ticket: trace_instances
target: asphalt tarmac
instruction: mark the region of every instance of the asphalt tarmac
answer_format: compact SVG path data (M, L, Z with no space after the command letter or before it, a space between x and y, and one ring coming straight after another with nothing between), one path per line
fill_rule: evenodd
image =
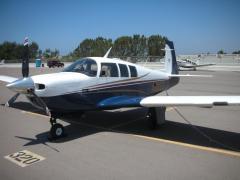
M166 115L167 123L153 131L148 128L148 124L145 118L146 109L120 109L112 111L96 112L88 112L82 118L77 114L65 116L58 121L65 126L68 136L60 140L49 142L47 137L50 126L48 118L29 104L25 97L21 96L11 108L0 106L0 179L8 180L19 179L104 179L207 179L213 180L230 179L240 179L240 107L220 107L208 108L186 107L177 108L179 115L173 107L168 108ZM210 78L182 78L180 84L168 91L169 95L240 95L240 72L220 71L203 71L183 71L182 74L208 74L214 76ZM46 159L23 167L8 160L4 157L25 149ZM0 83L0 104L4 104L14 94L6 88L4 83ZM0 70L1 75L21 76L21 70L17 68L2 68ZM39 69L31 68L30 74L52 73L62 69Z

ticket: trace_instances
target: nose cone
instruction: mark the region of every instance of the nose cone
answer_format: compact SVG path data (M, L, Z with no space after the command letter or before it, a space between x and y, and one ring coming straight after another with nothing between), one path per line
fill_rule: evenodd
M28 90L33 89L34 89L34 83L32 79L30 78L23 78L25 79L21 79L13 82L7 85L7 89L8 88L13 91L18 92L16 93L27 94L28 92Z

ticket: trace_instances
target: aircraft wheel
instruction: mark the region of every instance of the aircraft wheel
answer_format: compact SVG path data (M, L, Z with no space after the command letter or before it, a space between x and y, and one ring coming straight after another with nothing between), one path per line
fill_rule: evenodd
M147 116L148 125L149 123L149 128L153 130L156 129L157 125L157 121L156 112L155 108L149 108L148 112L146 118Z
M50 130L50 132L51 138L56 139L64 136L64 129L63 125L62 125L58 123L54 124L53 124Z

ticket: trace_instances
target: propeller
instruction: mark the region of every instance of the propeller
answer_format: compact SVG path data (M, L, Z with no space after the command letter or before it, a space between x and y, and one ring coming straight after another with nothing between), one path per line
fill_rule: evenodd
M24 42L24 50L22 64L22 74L23 78L25 78L29 76L29 42L28 37L25 37Z
M22 64L22 73L23 79L20 79L11 83L7 85L8 88L16 92L17 92L13 97L6 102L5 106L11 106L16 100L20 94L21 93L23 93L24 89L26 89L27 86L25 85L29 85L29 79L28 81L29 71L29 41L28 37L25 37L24 42L24 48ZM31 87L34 85L32 81ZM28 82L27 84L25 83Z
M16 100L20 94L29 94L33 96L37 100L39 104L48 116L51 116L51 113L44 101L39 97L35 94L34 89L35 89L34 82L31 77L27 77L29 76L29 44L28 37L26 37L24 41L24 50L22 64L22 74L23 78L16 80L7 84L7 88L17 93L10 99L8 101L5 105L6 106L11 106Z

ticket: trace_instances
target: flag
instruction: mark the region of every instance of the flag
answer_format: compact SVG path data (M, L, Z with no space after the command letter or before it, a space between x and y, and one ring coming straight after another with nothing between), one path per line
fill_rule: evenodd
M24 42L24 46L28 46L29 44L29 42L28 37L25 37Z

